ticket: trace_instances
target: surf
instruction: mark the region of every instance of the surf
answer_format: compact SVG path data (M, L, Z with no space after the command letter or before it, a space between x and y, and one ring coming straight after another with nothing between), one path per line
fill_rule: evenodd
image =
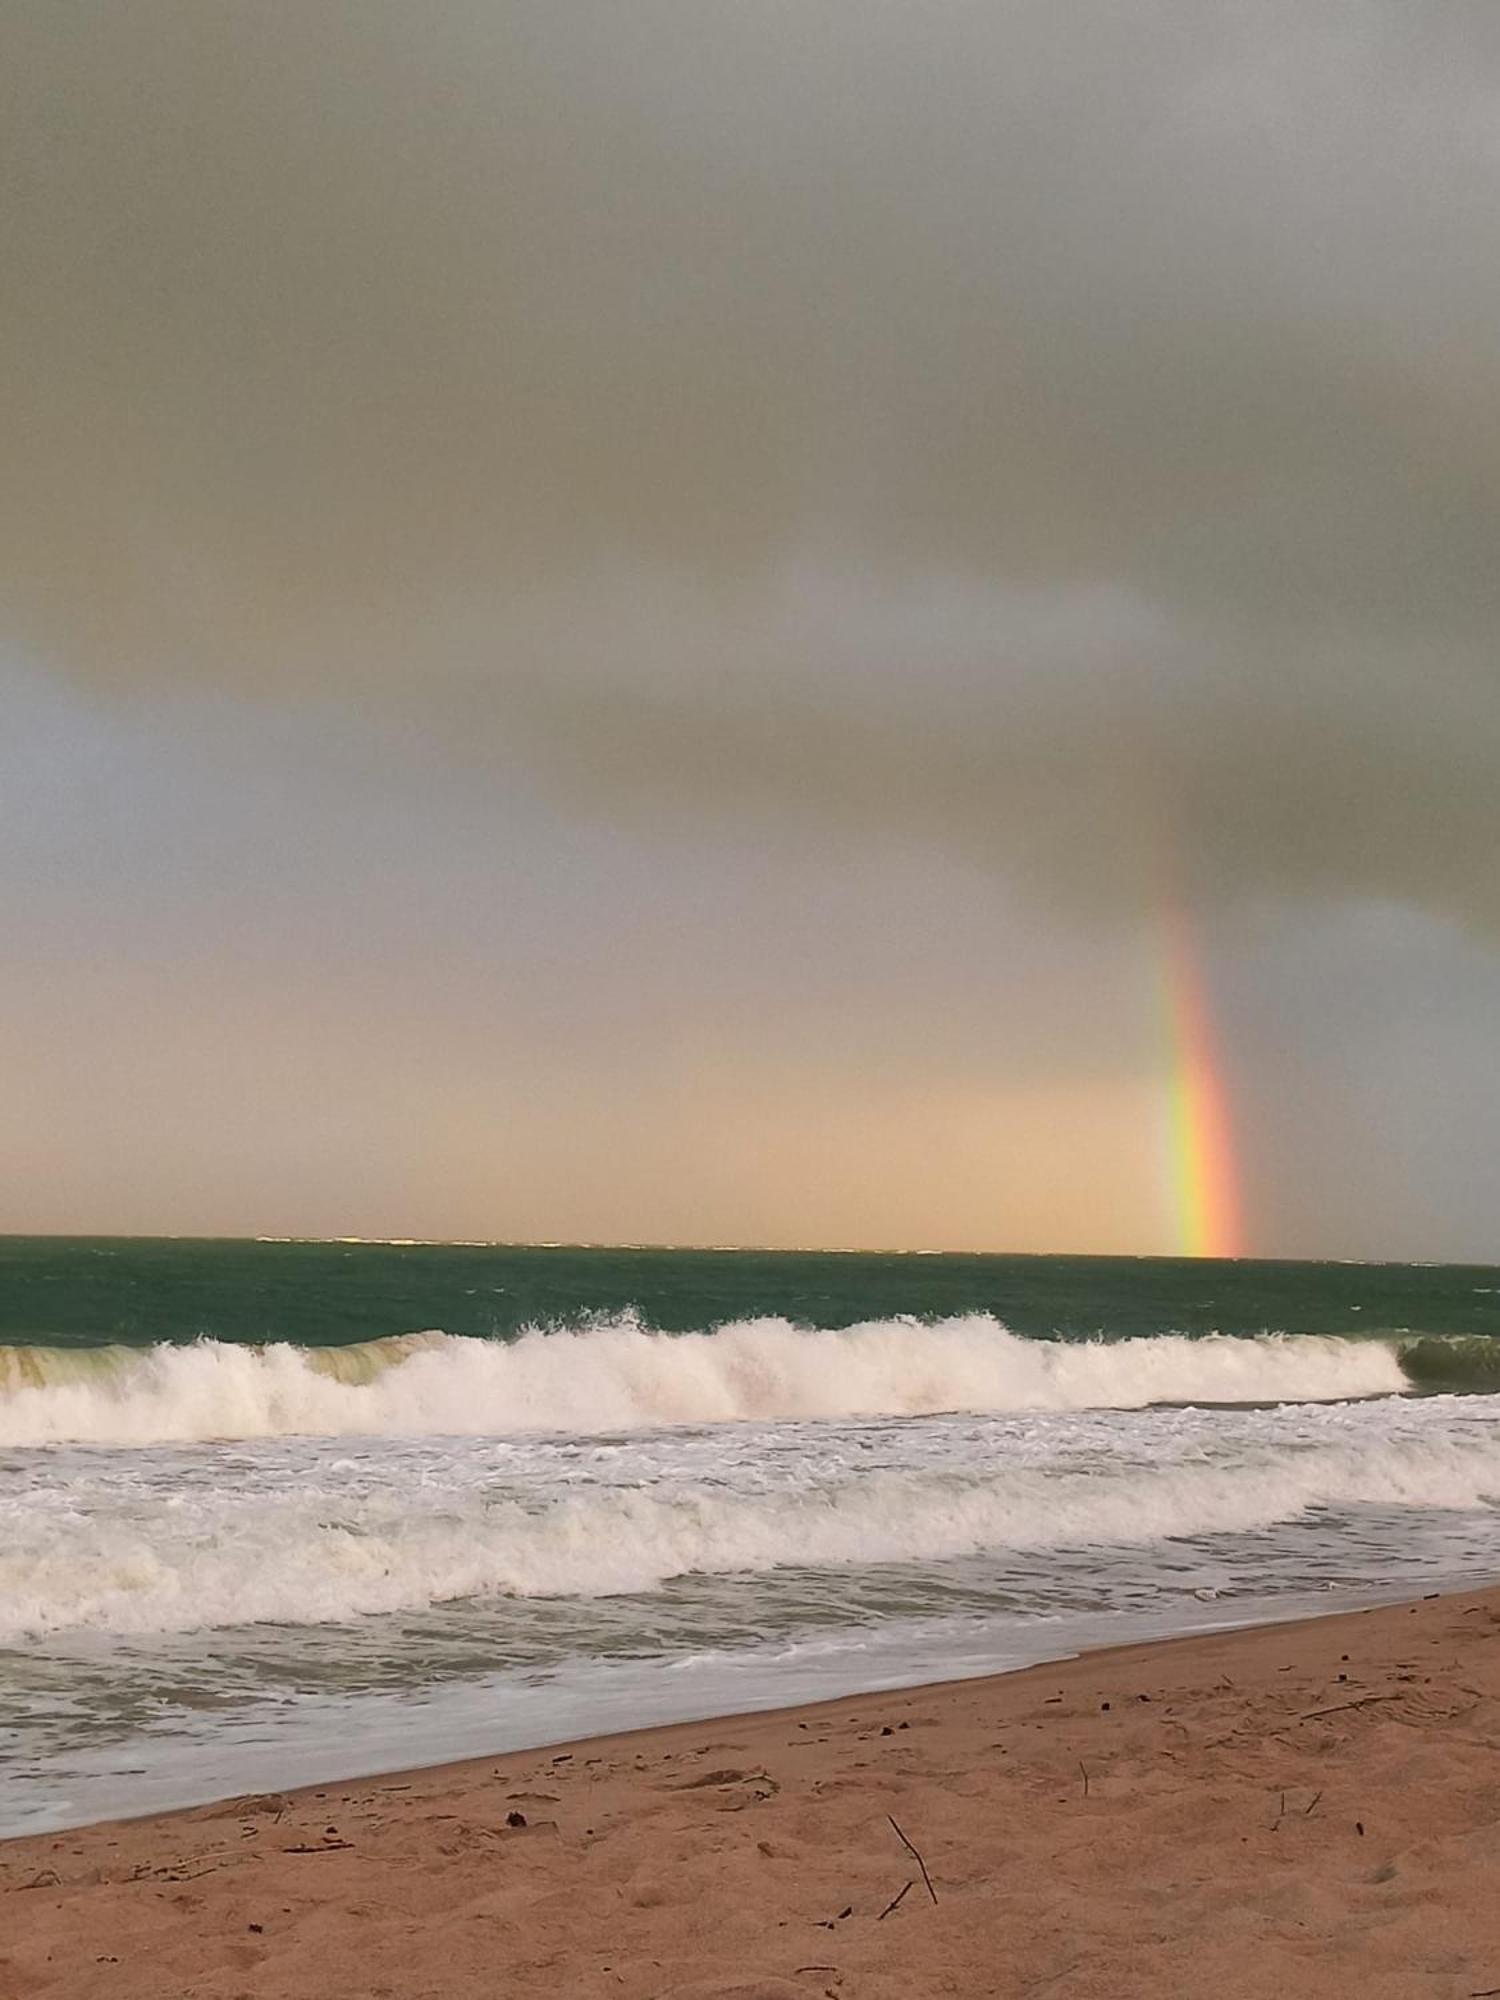
M890 1566L911 1566L927 1592L941 1586L941 1565L966 1559L1001 1560L1010 1591L1029 1572L1035 1594L1061 1551L1087 1549L1090 1576L1117 1550L1158 1548L1148 1567L1160 1588L1183 1570L1220 1575L1226 1539L1297 1521L1321 1545L1359 1510L1443 1512L1472 1536L1500 1493L1500 1421L1485 1405L1387 1400L1330 1407L933 1418L922 1424L828 1423L816 1436L769 1423L730 1438L700 1429L605 1441L436 1439L362 1449L332 1440L216 1448L191 1465L179 1453L71 1454L36 1465L42 1478L27 1534L0 1538L0 1643L72 1630L143 1636L254 1624L316 1627L455 1604L469 1620L499 1601L641 1599L681 1579L760 1577L756 1620L776 1609L775 1573L803 1610L816 1601L875 1611L888 1600ZM736 1620L710 1592L690 1619L719 1640ZM1261 1576L1271 1553L1251 1547L1249 1564Z
M703 1332L663 1333L627 1317L491 1340L432 1331L334 1347L200 1341L129 1348L0 1347L0 1446L185 1444L290 1437L500 1436L538 1432L586 1436L676 1426L803 1420L1138 1409L1160 1404L1327 1402L1406 1393L1416 1386L1397 1340L1311 1335L1154 1335L1110 1341L1050 1341L1019 1337L989 1314L968 1314L932 1322L890 1317L836 1329L807 1328L777 1317L744 1320ZM1430 1341L1416 1355L1422 1370L1436 1369Z

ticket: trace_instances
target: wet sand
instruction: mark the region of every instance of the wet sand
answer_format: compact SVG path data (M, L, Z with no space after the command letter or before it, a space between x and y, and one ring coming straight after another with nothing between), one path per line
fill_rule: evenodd
M1122 1649L1007 1676L669 1728L0 1844L0 1997L137 2000L527 2000L532 1996L668 2000L921 2000L941 1994L1021 2000L1461 2000L1500 1993L1500 1590L1299 1623Z

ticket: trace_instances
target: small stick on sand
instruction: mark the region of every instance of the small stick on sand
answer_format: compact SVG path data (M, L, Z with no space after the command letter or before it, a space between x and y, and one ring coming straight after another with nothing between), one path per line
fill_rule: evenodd
M1299 1718L1304 1720L1317 1718L1348 1710L1358 1709L1371 1705L1403 1698L1399 1692L1394 1692L1367 1696L1304 1712Z
M1083 1781L1083 1796L1087 1800L1090 1790L1090 1778L1085 1764L1080 1759L1079 1766Z
M888 1814L888 1820L902 1842L918 1863L922 1878L933 1904L937 1904L938 1900L923 1857L892 1816Z
M876 1921L881 1921L895 1910L914 1885L914 1880L908 1880L903 1887L879 1914Z

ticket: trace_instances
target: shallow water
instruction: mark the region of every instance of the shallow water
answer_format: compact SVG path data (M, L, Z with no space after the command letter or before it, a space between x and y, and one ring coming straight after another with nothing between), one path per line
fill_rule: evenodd
M1473 1395L1236 1407L1063 1410L709 1424L585 1435L286 1437L216 1443L15 1447L0 1455L0 1685L13 1726L0 1749L0 1830L10 1831L632 1725L1006 1667L1096 1644L1478 1580L1499 1569L1500 1398Z

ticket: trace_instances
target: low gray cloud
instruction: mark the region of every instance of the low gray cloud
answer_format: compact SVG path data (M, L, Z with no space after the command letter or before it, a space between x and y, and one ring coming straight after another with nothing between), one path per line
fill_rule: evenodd
M36 657L122 695L182 677L284 700L338 700L487 760L518 759L591 812L933 841L1103 912L1166 896L1384 896L1488 926L1497 916L1500 528L1499 17L1490 5L1353 0L1115 7L1098 0L691 4L190 4L190 0L0 0L4 250L0 584L17 635Z

